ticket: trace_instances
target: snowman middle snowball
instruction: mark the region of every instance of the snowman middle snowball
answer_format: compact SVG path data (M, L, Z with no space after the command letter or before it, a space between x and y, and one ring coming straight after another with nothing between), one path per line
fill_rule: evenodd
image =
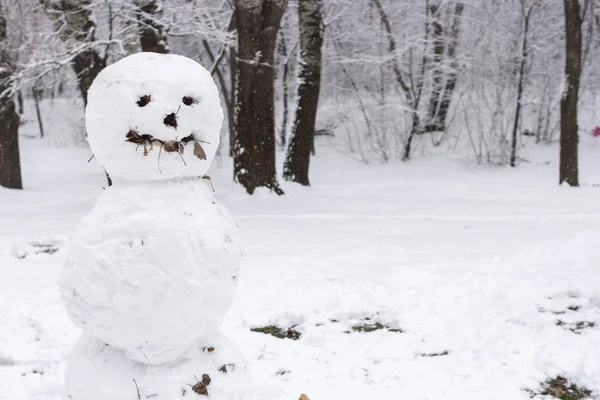
M217 201L201 178L206 173L217 148L223 116L216 87L208 71L192 60L179 56L148 53L138 53L109 66L99 74L90 89L86 117L86 125L92 150L115 184L104 191L94 208L80 223L68 251L59 285L69 316L75 324L110 345L124 351L128 358L147 364L168 363L183 359L201 335L218 327L233 301L241 256L237 226L228 212ZM154 148L143 149L144 145L131 140L131 129L155 139ZM203 158L195 154L196 144L202 147ZM175 142L174 152L165 148ZM180 140L191 136L189 143Z

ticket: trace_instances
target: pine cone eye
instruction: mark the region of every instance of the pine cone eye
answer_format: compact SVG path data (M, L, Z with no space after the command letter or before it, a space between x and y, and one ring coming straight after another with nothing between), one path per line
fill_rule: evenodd
M139 100L135 103L140 107L143 107L147 105L151 100L151 96L149 95L143 95L145 96L141 96Z
M197 104L200 102L192 97L186 96L182 99L183 104L187 106L191 106L193 104Z

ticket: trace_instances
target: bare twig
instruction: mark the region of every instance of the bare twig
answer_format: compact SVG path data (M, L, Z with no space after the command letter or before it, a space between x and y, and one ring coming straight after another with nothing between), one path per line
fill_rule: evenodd
M138 385L134 377L133 380L133 381L136 387L137 394L138 400L141 400L141 397Z

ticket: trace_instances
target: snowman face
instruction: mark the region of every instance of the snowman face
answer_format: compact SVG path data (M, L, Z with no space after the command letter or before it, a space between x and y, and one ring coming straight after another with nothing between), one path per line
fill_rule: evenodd
M223 114L216 86L209 72L195 61L181 56L152 53L137 53L105 68L94 81L89 91L86 112L86 126L89 142L96 159L102 164L113 180L159 180L183 177L200 177L206 174L219 143Z

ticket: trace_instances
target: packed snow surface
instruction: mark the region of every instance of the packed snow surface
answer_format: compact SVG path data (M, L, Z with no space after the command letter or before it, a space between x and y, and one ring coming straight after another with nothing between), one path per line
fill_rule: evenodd
M245 249L237 294L221 329L240 347L255 385L270 390L260 399L297 400L303 391L311 399L526 400L542 381L559 374L600 394L600 245L600 167L597 144L581 139L581 188L558 187L558 147L539 145L521 156L529 161L515 169L478 166L431 156L404 163L364 165L334 153L321 142L317 142L317 155L311 162L311 189L284 183L285 196L279 197L259 190L252 198L231 183L231 161L226 157L210 171L218 198L229 208L240 226ZM93 161L87 164L88 151L42 149L38 141L22 140L25 191L0 190L0 399L5 400L59 400L63 389L66 359L81 333L68 319L56 287L67 240L73 237L78 221L92 209L106 182L102 169ZM299 340L282 339L250 330L271 325L300 332ZM138 400L135 383L124 380L123 400ZM103 385L94 375L85 382L92 387ZM357 327L372 326L377 322L386 328L369 331ZM194 375L178 381L194 385ZM581 321L597 324L577 330ZM193 374L200 380L202 372L199 367Z
M223 116L217 88L209 72L197 62L182 56L151 53L136 53L108 66L99 73L89 90L86 111L86 127L91 148L99 163L104 166L114 180L159 180L177 177L202 177L208 169L218 147ZM135 142L125 140L133 134L143 138ZM199 145L205 156L197 156ZM181 144L181 148L173 147L173 142Z
M65 264L60 281L60 289L70 317L76 325L113 346L126 352L127 356L142 363L155 364L172 361L184 357L197 338L207 331L216 329L231 306L235 292L242 255L238 237L238 229L232 217L213 196L207 183L200 178L183 180L130 183L118 183L104 191L92 211L82 219L67 251Z

